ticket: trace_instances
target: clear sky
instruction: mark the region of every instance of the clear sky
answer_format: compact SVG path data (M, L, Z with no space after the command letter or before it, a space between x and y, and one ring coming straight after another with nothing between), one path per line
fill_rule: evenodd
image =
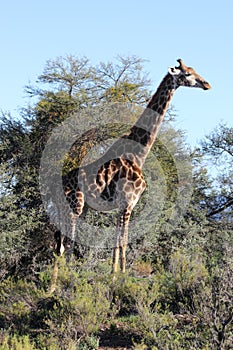
M113 2L108 0L90 1L68 0L64 1L46 0L35 1L24 0L18 1L2 1L0 16L0 38L1 56L0 75L1 79L0 92L0 109L11 112L14 117L18 114L18 109L27 104L23 87L30 81L34 83L37 76L41 74L47 60L68 54L81 56L86 55L94 65L100 61L111 61L118 55L136 55L149 61L144 65L152 81L152 87L154 91L167 71L168 66L175 66L177 58L182 58L187 66L193 66L212 86L211 91L193 90L181 88L176 93L173 103L178 113L176 125L187 132L187 142L193 145L222 121L232 125L233 69L233 0L216 1L212 0L198 0L190 2L182 0L170 1L142 0L144 1L120 0Z

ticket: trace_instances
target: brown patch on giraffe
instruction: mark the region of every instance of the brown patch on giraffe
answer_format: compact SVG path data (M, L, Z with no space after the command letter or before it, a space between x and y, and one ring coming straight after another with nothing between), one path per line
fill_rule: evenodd
M137 188L141 187L142 181L141 177L140 179L139 177L135 182L135 187Z
M77 199L78 197L79 199L84 197L83 193L78 190L76 192Z
M120 170L119 176L120 180L122 178L126 178L127 174L127 167L126 166L122 166Z
M96 178L96 184L101 187L104 185L104 177L102 173L98 172Z
M128 183L127 182L123 188L127 193L130 192L132 192L133 188L134 187L130 184Z
M128 179L131 180L133 176L134 173L131 166L128 170Z

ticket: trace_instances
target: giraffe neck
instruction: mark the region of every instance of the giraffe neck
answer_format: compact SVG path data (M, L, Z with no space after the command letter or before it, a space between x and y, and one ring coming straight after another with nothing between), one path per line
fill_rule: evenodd
M176 89L176 85L174 80L172 76L168 73L163 80L149 102L146 108L140 116L136 123L132 126L130 133L126 136L123 137L134 141L138 144L138 147L135 146L134 156L136 157L136 161L139 166L142 167L149 152L154 142L169 105L174 93Z

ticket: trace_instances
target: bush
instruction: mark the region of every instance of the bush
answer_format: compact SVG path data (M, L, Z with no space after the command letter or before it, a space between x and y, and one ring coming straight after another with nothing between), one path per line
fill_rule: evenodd
M207 270L205 260L198 253L190 255L185 251L180 249L175 251L170 258L168 270L160 262L153 266L153 272L146 278L144 272L149 263L137 265L138 270L143 272L143 277L133 277L127 274L119 274L114 277L108 274L99 275L98 268L89 270L88 264L75 260L67 263L63 257L58 259L58 269L57 286L53 294L48 294L47 290L50 286L53 266L40 273L40 277L36 283L25 280L9 278L0 283L0 349L6 350L11 349L19 350L23 349L52 350L62 349L75 350L97 349L108 336L113 337L113 343L117 338L125 341L129 346L133 346L133 340L137 349L170 349L175 350L200 349L213 350L225 345L226 349L231 342L232 332L231 314L232 310L231 296L232 286L231 278L232 272L231 258L229 256L227 268ZM107 262L101 269L108 270Z

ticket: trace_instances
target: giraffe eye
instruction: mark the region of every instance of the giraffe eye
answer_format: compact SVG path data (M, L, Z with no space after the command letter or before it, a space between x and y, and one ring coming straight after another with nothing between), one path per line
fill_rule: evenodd
M191 75L191 73L187 72L185 72L185 76L187 77Z

